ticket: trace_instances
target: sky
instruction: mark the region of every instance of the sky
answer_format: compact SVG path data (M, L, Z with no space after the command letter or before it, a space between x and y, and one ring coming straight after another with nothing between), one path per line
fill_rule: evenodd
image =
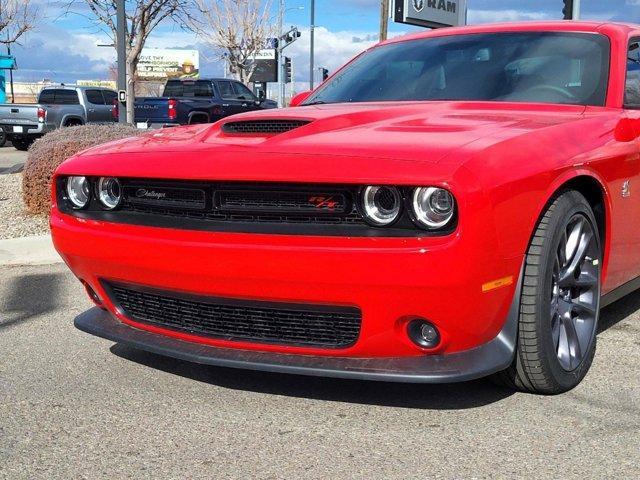
M115 50L111 47L101 47L97 45L110 43L109 38L97 29L88 16L88 11L81 0L67 9L68 0L32 0L38 3L43 16L36 28L21 40L21 45L15 45L12 52L17 58L19 69L15 71L14 78L19 81L39 81L45 78L58 82L73 82L79 79L110 79L109 69L115 63ZM379 0L316 0L315 64L333 70L377 41L379 19ZM506 21L560 19L563 4L562 0L468 0L468 20L470 24ZM212 49L193 34L168 23L160 26L147 41L147 47L199 49L201 56L201 76L222 76L222 64L214 55ZM309 80L309 0L286 0L285 26L297 26L302 33L301 38L287 49L286 55L293 57L295 79L300 84ZM640 0L582 0L583 19L614 20L640 23ZM389 28L391 37L421 29L420 28L391 22Z

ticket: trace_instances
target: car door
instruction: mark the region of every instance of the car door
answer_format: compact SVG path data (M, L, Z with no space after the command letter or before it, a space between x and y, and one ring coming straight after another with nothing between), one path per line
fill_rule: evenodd
M101 123L111 121L111 112L106 107L105 99L101 89L88 89L85 91L87 118L87 123Z
M238 99L238 95L232 84L236 83L228 80L222 80L217 82L217 85L222 103L223 110L225 115L231 115L247 111L246 106L242 106L247 102Z
M105 111L106 121L110 121L113 122L118 120L114 116L113 112L115 107L113 106L117 103L117 99L118 95L117 92L110 90L102 90L103 95L105 103Z
M257 99L251 90L243 84L239 82L233 82L233 86L238 100L242 102L241 105L242 111L250 111L260 109L257 103Z
M618 172L618 179L613 183L612 192L613 214L615 223L615 208L622 213L622 220L617 223L617 233L614 242L619 242L619 245L612 245L612 257L616 249L624 253L621 260L617 262L612 258L610 263L610 276L619 276L618 283L627 281L640 275L640 125L640 37L630 41L627 57L627 68L625 86L624 111L623 116L630 121L626 127L631 129L635 135L635 155L626 157L619 165Z

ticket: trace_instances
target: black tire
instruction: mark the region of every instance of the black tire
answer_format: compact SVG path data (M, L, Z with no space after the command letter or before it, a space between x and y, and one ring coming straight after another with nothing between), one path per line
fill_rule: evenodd
M12 139L12 144L14 148L20 151L27 151L33 142L33 140L29 139L21 139L16 138Z
M4 147L7 141L7 139L6 134L4 130L0 128L0 148Z
M602 251L600 237L593 211L584 196L575 191L566 191L555 198L540 221L527 251L523 279L515 361L508 369L493 376L493 380L501 385L522 391L540 394L558 394L571 390L581 382L591 367L596 349L596 336L600 304ZM575 270L570 269L579 255L584 258L576 261L581 265ZM568 258L569 249L575 243L574 257ZM560 255L565 255L564 269L557 267L562 263ZM580 253L587 237L589 244L584 249L586 253ZM577 236L573 233L579 227L581 232ZM574 283L578 286L566 287Z

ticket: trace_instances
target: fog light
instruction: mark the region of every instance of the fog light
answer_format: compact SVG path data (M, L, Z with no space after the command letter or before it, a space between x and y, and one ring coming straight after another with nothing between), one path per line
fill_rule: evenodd
M441 340L440 333L434 325L424 320L418 319L420 320L415 320L409 323L407 328L408 334L412 341L422 348L434 348L438 346Z

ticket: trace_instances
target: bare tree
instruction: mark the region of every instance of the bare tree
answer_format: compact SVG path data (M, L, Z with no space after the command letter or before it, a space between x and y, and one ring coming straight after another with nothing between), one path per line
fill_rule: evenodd
M35 27L38 10L31 0L0 0L0 43L10 46L11 44L15 43L26 33Z
M247 83L255 68L253 59L258 52L265 47L266 40L276 32L270 16L271 0L195 0L201 17L198 22L192 25L204 42L220 53L220 58L224 58L229 65L231 71L240 81Z
M176 23L182 28L187 28L192 23L190 10L191 2L187 0L126 0L125 4L126 14L126 46L127 98L135 99L135 83L138 76L138 65L141 53L150 35L159 24L165 21L172 21ZM116 0L72 0L71 3L83 2L89 7L94 21L98 27L110 37L115 47L117 34L116 21ZM132 123L134 119L134 101L128 101L127 106L127 122Z

